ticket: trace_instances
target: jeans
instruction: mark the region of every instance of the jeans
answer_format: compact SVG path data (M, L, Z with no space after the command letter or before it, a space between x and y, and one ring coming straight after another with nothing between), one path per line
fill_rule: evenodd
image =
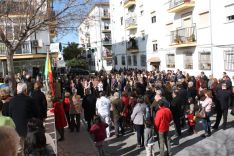
M70 114L71 127L71 131L75 131L74 130L75 127L78 133L80 130L80 114Z
M144 131L144 136L145 142L144 140L144 145L147 146L147 144L148 144L150 139L153 135L153 128L150 128L146 127Z
M135 123L135 127L137 134L137 144L141 146L144 146L144 125L136 125Z
M166 132L159 132L159 140L160 152L160 156L164 156L164 145L165 143L168 153L169 156L172 156L171 146L170 143L170 139L168 135L168 131Z
M102 120L109 125L108 126L106 129L107 138L108 137L110 137L110 126L111 122L110 115L101 115Z
M211 132L211 121L210 120L211 112L206 112L206 117L202 119L203 127L206 133L210 134Z

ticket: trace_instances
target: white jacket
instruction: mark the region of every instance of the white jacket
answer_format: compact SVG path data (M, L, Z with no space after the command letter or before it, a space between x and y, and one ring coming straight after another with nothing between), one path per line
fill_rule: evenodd
M104 96L103 96L99 98L98 98L96 102L96 107L98 114L100 114L101 116L108 115L109 117L110 113L110 105L111 107L110 102L110 100Z

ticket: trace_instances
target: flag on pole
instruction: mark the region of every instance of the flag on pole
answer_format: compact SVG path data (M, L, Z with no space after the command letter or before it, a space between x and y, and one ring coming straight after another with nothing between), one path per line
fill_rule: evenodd
M49 86L51 93L52 96L54 96L54 90L53 81L53 77L51 63L49 54L47 51L47 55L45 65L45 69L44 76L45 74L45 79L49 81Z

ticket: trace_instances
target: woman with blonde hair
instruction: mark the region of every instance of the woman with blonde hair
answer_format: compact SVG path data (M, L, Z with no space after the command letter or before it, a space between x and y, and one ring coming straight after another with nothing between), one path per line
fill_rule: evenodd
M200 101L200 103L202 107L203 110L204 108L205 116L203 119L202 117L203 127L205 131L205 134L202 135L202 137L207 137L211 135L211 123L210 119L212 106L212 92L209 90L204 90L205 98L205 100L204 101Z

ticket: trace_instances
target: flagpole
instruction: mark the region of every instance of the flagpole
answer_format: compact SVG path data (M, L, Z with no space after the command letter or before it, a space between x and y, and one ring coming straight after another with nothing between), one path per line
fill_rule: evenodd
M46 88L47 94L48 92L50 89L49 90L48 79L48 74L45 78L46 84ZM47 54L46 59L50 59L48 58L49 56L49 48L47 46ZM45 68L47 68L46 66ZM47 61L47 63L48 63L48 62Z

